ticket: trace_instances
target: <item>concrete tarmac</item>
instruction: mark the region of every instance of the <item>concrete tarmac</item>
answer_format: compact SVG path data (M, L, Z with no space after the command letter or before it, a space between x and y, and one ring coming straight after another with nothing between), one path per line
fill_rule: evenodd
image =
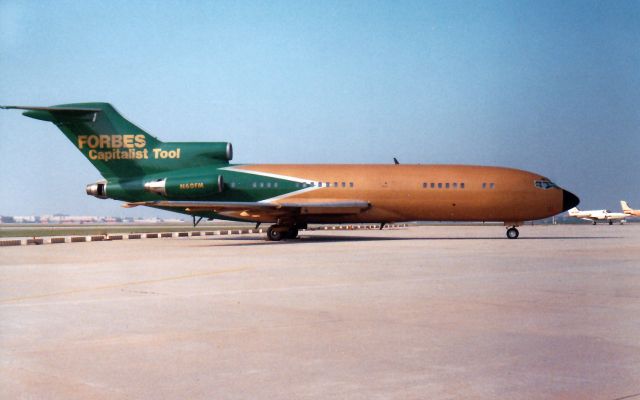
M503 226L434 226L378 231L304 232L301 240L273 243L258 235L84 243L0 248L0 399L328 399L640 399L640 225L522 226L520 240L506 240Z

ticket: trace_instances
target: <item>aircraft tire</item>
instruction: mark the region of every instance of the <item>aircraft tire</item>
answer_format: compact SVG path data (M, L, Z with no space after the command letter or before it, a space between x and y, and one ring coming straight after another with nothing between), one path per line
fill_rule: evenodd
M284 238L287 239L295 239L299 236L298 235L299 232L298 229L293 227L284 233Z
M609 225L613 225L613 220L609 220Z
M519 235L519 231L514 227L510 227L506 232L506 235L508 239L517 239Z
M270 241L278 241L282 240L284 236L284 232L280 231L281 230L273 229L278 227L277 225L273 225L268 228L267 233L267 239Z

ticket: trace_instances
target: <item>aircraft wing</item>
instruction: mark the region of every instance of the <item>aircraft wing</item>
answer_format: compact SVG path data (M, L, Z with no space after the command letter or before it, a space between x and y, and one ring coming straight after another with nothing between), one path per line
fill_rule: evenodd
M186 212L211 212L215 213L236 212L251 214L267 214L276 215L299 214L357 214L369 208L370 204L368 202L359 200L323 200L325 201L307 202L284 202L280 203L270 202L229 202L207 201L154 201L126 203L124 207L146 206L183 209Z

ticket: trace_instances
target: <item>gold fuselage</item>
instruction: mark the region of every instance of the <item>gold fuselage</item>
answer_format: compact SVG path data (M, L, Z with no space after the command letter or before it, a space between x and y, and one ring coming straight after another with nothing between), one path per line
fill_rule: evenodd
M371 208L359 213L350 215L317 215L304 217L306 222L388 222L411 221L498 221L517 224L524 221L546 218L563 211L563 190L557 187L543 189L535 186L534 181L547 178L534 173L510 168L461 165L243 165L236 168L259 174L269 174L301 178L315 184L308 190L301 190L272 200L276 202L316 202L342 200L357 200L370 202ZM269 222L274 219L266 216L250 218L244 217L249 220Z

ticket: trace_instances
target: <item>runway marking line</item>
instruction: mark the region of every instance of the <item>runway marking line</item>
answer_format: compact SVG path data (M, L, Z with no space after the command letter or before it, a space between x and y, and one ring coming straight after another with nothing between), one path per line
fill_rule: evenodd
M195 273L170 277L139 281L128 282L117 284L107 285L90 288L81 289L77 289L38 295L18 297L2 300L0 300L0 304L8 304L28 300L38 299L57 296L70 295L79 293L103 290L115 289L124 287L172 281L188 279L206 276L211 276L223 274L223 273L236 272L248 269L250 267L243 267L232 269Z

